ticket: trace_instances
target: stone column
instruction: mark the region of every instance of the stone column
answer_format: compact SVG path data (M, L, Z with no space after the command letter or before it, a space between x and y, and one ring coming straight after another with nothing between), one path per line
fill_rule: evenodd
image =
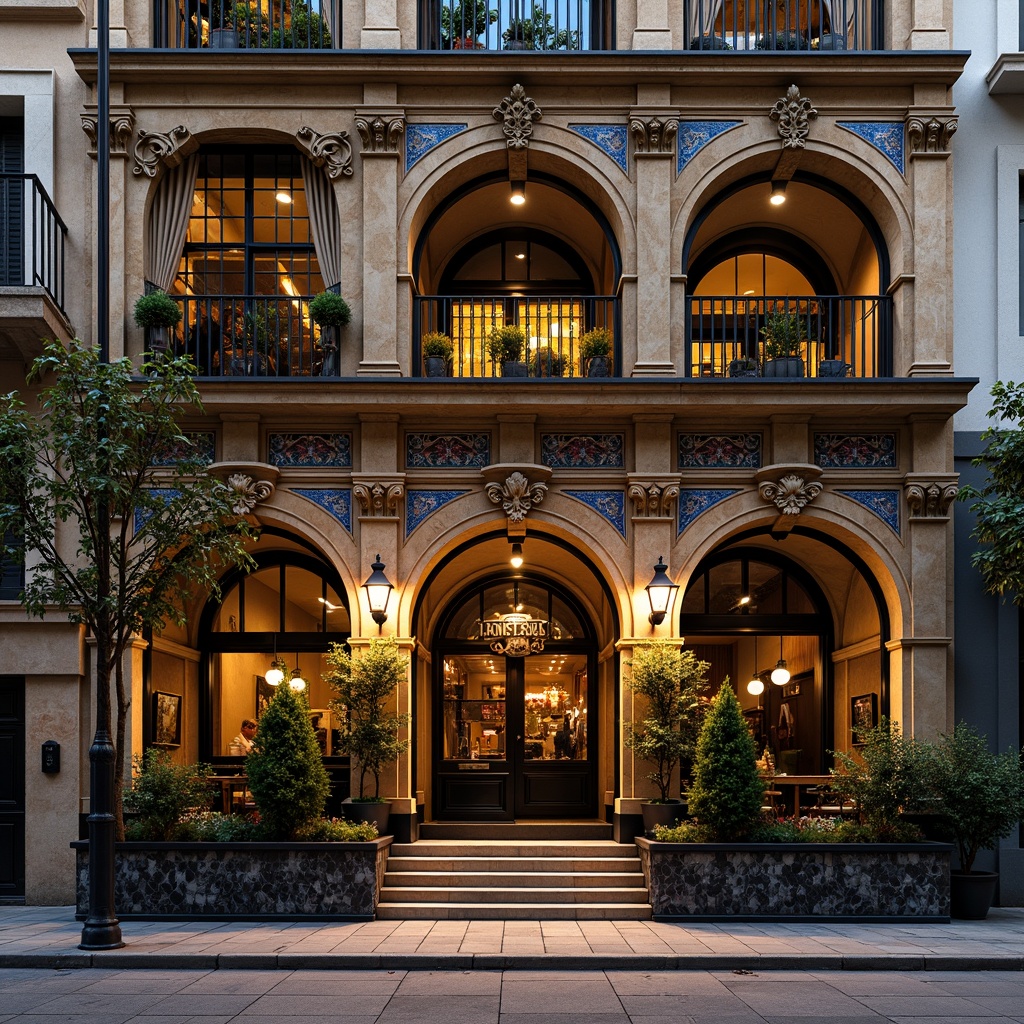
M909 42L909 50L946 50L950 48L950 26L944 25L944 0L912 0L912 23Z
M401 49L401 34L397 22L397 13L396 0L364 0L365 21L360 34L360 49Z
M673 47L672 30L669 26L668 0L636 0L636 26L632 34L631 50L667 50ZM681 37L681 25L679 29Z

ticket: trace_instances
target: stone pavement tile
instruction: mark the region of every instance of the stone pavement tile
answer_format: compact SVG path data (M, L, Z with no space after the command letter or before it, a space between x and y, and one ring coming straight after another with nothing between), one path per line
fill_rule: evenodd
M690 1010L687 1015L696 1024L764 1024L764 1019L759 1015L749 1010L745 1012L720 1014L713 1010L709 1011L698 1012ZM643 1019L642 1024L671 1024L672 1018L655 1017Z
M100 969L59 969L15 968L0 968L0 991L7 992L28 989L35 991L47 991L56 994L76 991L109 977L116 977L119 972L110 972Z
M436 995L423 995L405 996L395 995L390 1000L384 1011L378 1018L378 1024L438 1024L442 1021L446 1024L497 1024L499 1011L499 996L455 996L447 998L440 1005Z
M977 996L996 997L1003 996L1016 997L1021 1000L1021 1006L1024 1007L1024 973L1018 973L1014 976L1003 972L996 978L996 972L987 972L980 976L976 971L968 975L960 975L960 980L949 979L945 973L934 978L927 979L929 994L941 994L954 995L969 998Z
M717 978L704 971L609 971L605 973L613 988L620 996L633 995L666 994L693 994L728 995L728 991Z
M1024 989L1019 989L1015 995L1008 996L973 994L972 995L960 994L963 998L973 1004L982 1007L984 1011L991 1011L1001 1015L1010 1016L1024 1014Z
M106 1012L94 1014L63 1014L58 1016L33 1013L19 1015L12 1019L18 1024L73 1024L124 1024L135 1019L135 1014L115 1013Z
M288 972L277 970L239 970L223 969L208 973L195 979L182 990L187 995L207 993L218 994L247 994L255 996L269 992L288 977Z
M562 1012L557 1010L545 1013L534 1013L502 1012L500 1016L500 1024L629 1024L629 1017L624 1013L582 1013L569 1010ZM686 1018L673 1018L673 1024L677 1024Z
M376 1024L379 1018L375 1015L359 1015L333 1014L329 1016L318 1016L298 1015L285 1017L273 1016L246 1016L242 1018L228 1018L233 1024L244 1020L244 1024ZM206 1018L196 1018L196 1024L205 1024ZM133 1020L130 1024L136 1024Z
M925 996L934 994L934 987L927 972L921 971L909 972L880 970L878 971L829 971L814 975L819 980L824 981L837 990L852 996L868 995L873 996L899 995L904 996Z
M147 1011L165 997L158 993L108 993L79 991L73 994L57 995L50 993L42 993L33 998L30 993L22 992L5 997L3 1009L14 1009L11 1003L20 1004L23 1012L31 1010L39 1014L48 1014L54 1016L107 1013L115 1015L125 1014L129 1016Z
M560 1014L564 1012L602 1014L622 1012L622 1002L606 978L602 976L595 977L588 972L579 972L569 984L562 978L537 978L521 982L516 975L506 975L503 981L501 993L501 1008L503 1014Z
M893 1024L922 1024L923 1020L930 1024L977 1024L978 1018L970 1016L937 1016L923 1017L890 1016L886 1019ZM1021 1018L997 1017L983 1017L985 1024L1008 1024Z
M917 1017L962 1017L1003 1016L998 1012L984 1008L974 1001L950 996L943 997L931 996L900 996L880 997L861 995L859 999L864 1005L891 1018L900 1017L912 1018Z
M190 1014L170 1014L157 1016L144 1014L131 1017L128 1024L193 1024L193 1022L201 1022L201 1024L225 1024L233 1020L232 1016L197 1016Z
M819 980L812 973L794 970L765 970L754 968L738 970L712 972L716 979L727 985L744 985L769 983L776 982L788 985L795 983L812 984L820 984Z
M464 996L500 995L503 975L498 971L465 971L461 972L441 971L409 971L399 986L396 993L401 996L411 995Z
M274 995L331 995L342 996L368 991L393 994L405 977L404 971L366 970L296 970L286 973L272 991Z
M343 994L299 995L295 994L281 995L272 994L260 996L239 1015L240 1021L246 1021L252 1015L286 1019L293 1016L328 1017L340 1014L356 1016L381 1014L392 995L392 989L386 986L381 990L377 990L372 982L364 981L362 991L356 992L354 988Z
M763 1016L777 1016L796 1017L800 1016L873 1017L878 1012L885 1013L883 1008L872 1009L859 1000L837 991L824 983L794 983L787 985L774 985L768 982L757 985L730 985L731 990L752 1009Z
M230 1015L239 1014L258 997L238 994L194 993L183 993L179 992L152 1005L147 1009L150 1015L172 1014L176 1013L198 1015Z
M104 976L87 985L83 990L89 993L139 993L172 994L199 982L211 973L203 971L141 969L112 973L103 972Z

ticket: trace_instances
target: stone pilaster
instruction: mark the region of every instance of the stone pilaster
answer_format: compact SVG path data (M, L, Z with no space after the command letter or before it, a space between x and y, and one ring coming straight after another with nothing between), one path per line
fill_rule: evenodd
M672 31L669 24L668 0L638 0L636 7L636 26L632 35L631 50L667 50L673 48ZM683 45L680 38L679 46Z
M365 21L360 34L360 49L397 49L401 47L401 35L397 20L397 0L365 0L364 9Z

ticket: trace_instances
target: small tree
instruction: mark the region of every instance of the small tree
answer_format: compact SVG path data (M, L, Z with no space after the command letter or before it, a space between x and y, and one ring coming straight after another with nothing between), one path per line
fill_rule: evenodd
M406 677L408 659L400 651L394 638L372 638L368 650L354 659L342 644L332 644L326 658L330 670L323 678L339 696L330 704L348 723L348 730L342 732L340 749L359 763L359 800L380 800L380 777L382 770L408 749L408 741L398 737L398 730L408 724L408 715L392 713L386 706L399 685ZM375 783L373 798L365 796L366 773L372 773Z
M329 779L321 758L321 752L310 720L308 703L304 695L296 693L286 684L281 684L260 717L253 748L246 757L246 775L263 825L269 835L276 839L291 839L303 828L322 815L329 788Z
M148 748L142 757L133 758L133 777L131 787L125 795L125 808L138 815L138 820L132 823L131 838L141 840L169 841L175 839L177 827L188 810L208 809L213 799L207 778L213 771L206 764L176 765L168 752L157 748Z
M718 839L727 841L743 837L757 821L764 798L764 781L759 774L756 765L757 753L739 703L729 683L725 681L711 704L698 741L693 783L689 796L689 811L700 823L710 828Z
M667 802L673 771L678 764L692 762L708 703L702 692L706 686L709 663L698 660L692 651L680 650L677 641L656 641L636 646L633 657L631 691L647 701L647 715L639 722L627 726L625 743L639 758L654 765L654 770L645 777L658 786L661 802Z

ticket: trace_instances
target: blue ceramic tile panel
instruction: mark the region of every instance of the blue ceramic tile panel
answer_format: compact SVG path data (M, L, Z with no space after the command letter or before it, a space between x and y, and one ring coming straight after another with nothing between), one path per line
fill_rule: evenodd
M409 489L406 495L406 528L405 532L406 538L432 514L445 505L470 492L468 489L454 490L439 490Z
M414 164L432 149L468 128L467 123L440 123L438 124L407 124L405 135L405 171L408 172Z
M628 173L628 131L625 125L601 124L569 124L569 128L589 141L599 148L615 162L624 173Z
M462 433L452 434L410 433L406 435L407 453L407 469L424 469L479 468L487 466L490 461L490 433Z
M677 533L682 533L696 518L716 504L740 492L739 489L681 489L679 495L678 528Z
M902 175L904 171L905 161L904 155L905 137L904 122L847 122L837 121L836 125L853 133L867 142L884 155Z
M180 442L168 444L159 455L155 456L151 464L158 467L170 467L176 465L186 458L194 458L197 452L206 463L213 463L215 455L215 434L211 432L187 432Z
M541 434L542 463L548 467L580 469L619 468L624 467L624 435L620 433L602 434Z
M869 469L897 467L897 434L891 433L859 434L815 433L813 444L815 465L824 468Z
M293 492L313 502L323 508L343 525L351 533L351 489L316 489L294 488Z
M623 491L607 490L564 490L567 496L581 502L596 511L610 522L623 537L625 537L625 495Z
M269 463L279 467L312 467L317 468L332 467L349 468L352 464L351 445L353 436L349 433L271 433L268 437Z
M716 137L742 124L742 121L679 121L677 137L677 175L681 173L686 164L705 146Z
M168 504L181 496L182 492L178 489L166 488L153 488L149 490L150 494ZM134 515L133 524L134 532L138 532L144 525L154 512L148 509L136 508Z
M680 469L700 468L705 469L756 469L761 467L762 434L758 433L716 434L693 434L685 433L679 435L678 465Z
M893 489L877 490L839 490L837 492L864 506L889 526L898 536L901 532L900 515L901 492Z

